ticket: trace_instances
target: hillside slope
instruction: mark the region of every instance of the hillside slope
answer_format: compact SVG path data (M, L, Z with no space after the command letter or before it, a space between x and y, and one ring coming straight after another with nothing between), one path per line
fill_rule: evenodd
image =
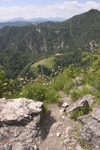
M52 28L42 27L38 27L33 25L22 27L8 27L8 26L1 29L0 30L0 65L4 66L4 70L8 78L12 78L15 79L18 75L24 68L29 63L32 61L36 62L36 61L49 56L56 53L74 52L78 51L80 52L89 51L93 53L94 49L100 47L100 12L97 10L91 10L87 12L80 15L75 16L70 19L65 21L61 23L55 24L50 23L52 26ZM47 26L49 25L49 21L48 23L43 23Z

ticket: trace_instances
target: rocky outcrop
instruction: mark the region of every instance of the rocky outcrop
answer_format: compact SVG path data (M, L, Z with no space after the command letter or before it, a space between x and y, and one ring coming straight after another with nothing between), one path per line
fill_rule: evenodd
M97 48L99 48L99 45L94 41L96 40L92 40L89 44L90 44L90 49L93 53L94 51L95 46Z
M34 146L30 145L17 142L15 142L11 144L5 144L5 145L0 147L0 150L38 150L38 149L36 145Z
M66 110L66 113L69 114L70 114L78 108L85 107L86 107L90 108L88 107L94 103L94 96L90 95L91 94L88 94L84 95L84 96L79 98L74 104L73 102L73 105L68 107Z
M69 106L68 103L64 102L61 106L61 107L65 108Z
M84 139L88 144L92 144L96 149L96 150L100 150L100 104L94 108L92 113L88 115L82 116L78 118L79 120L80 121L85 124L82 128L82 129L80 134L82 139Z
M23 144L29 144L35 145L40 142L42 141L44 134L44 130L42 129L41 122L43 115L43 104L42 102L38 102L33 100L24 98L12 99L7 99L4 98L0 99L0 145L6 143L4 150L13 150L11 145L13 144L11 143L15 143L15 145L19 143L20 147L23 147L23 149L20 148L19 150L26 150L24 145ZM28 147L27 150L30 150ZM8 147L7 145L8 142ZM9 145L10 142L10 147ZM20 143L24 143L22 144ZM32 150L32 148L30 149ZM33 148L34 150L34 147Z
M82 78L78 77L74 79L73 80L74 84L79 86L83 84L83 82Z

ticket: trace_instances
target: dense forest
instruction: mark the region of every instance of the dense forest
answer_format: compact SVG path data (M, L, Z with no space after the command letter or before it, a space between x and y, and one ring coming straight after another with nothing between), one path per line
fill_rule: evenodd
M90 10L90 11L80 15L74 17L68 20L61 23L54 23L52 22L44 23L40 24L41 28L33 25L22 27L5 27L0 30L0 97L13 98L24 97L36 100L42 101L46 107L48 103L58 102L60 105L59 98L59 90L64 90L66 94L70 94L72 100L75 101L81 96L85 94L91 94L95 96L96 100L94 105L100 102L100 69L100 39L99 35L100 13L98 10ZM71 115L71 117L76 120L81 115L87 114L87 110L83 109ZM74 82L77 77L81 78L83 83L82 88L77 87ZM50 26L48 27L48 23L50 23ZM90 90L94 88L96 90Z
M49 119L53 124L51 125L57 124L57 133L61 132L60 136L54 133L54 140L55 136L60 139L62 144L68 146L70 142L72 147L77 145L77 143L73 144L74 140L77 140L80 145L81 145L82 149L93 150L92 144L97 140L98 147L100 135L95 133L97 133L100 126L100 118L98 117L100 106L100 12L93 9L89 11L80 15L75 16L65 21L60 23L48 22L41 23L37 25L28 25L23 27L7 26L0 29L0 98L4 98L3 101L9 102L13 99L20 98L27 98L29 99L43 102L45 118L42 114L42 121L39 125L47 125L49 129L53 126L48 126ZM16 124L23 129L27 120L30 124L32 119L34 122L33 116L33 112L30 116L31 111L27 111L29 115L25 115L25 121L22 114L21 119L17 116L17 120L12 120L12 116L10 113L10 121L5 122L5 116L3 121L1 118L1 125L5 127L7 131L6 124L10 129L12 134L12 128L16 121ZM82 122L82 127L81 131L86 132L86 138L81 138L77 129L78 125L71 123L74 128L70 128L69 123L69 117L75 120L80 120L79 116L83 116L83 120L86 118L86 120ZM68 121L68 129L65 123L66 132L72 132L74 136L66 136L61 129L61 127L66 120ZM57 110L56 112L60 114L56 122L53 114L57 115L54 110L56 108ZM51 112L49 108L50 104L55 103L58 105L51 105L53 108ZM64 143L59 136L66 138L64 141L69 141ZM66 103L66 99L68 100L67 107L62 105L62 104ZM24 104L28 106L27 103L32 104L27 100ZM20 137L24 137L20 129L18 135L20 131L21 133ZM46 130L47 134L50 133L48 129L47 127ZM39 117L40 119L40 104L39 106ZM22 111L22 106L20 102L21 113ZM5 138L6 133L5 131L3 138ZM36 117L38 113L36 110ZM68 108L70 113L67 112ZM61 124L58 123L62 120ZM35 142L32 140L28 140L29 141ZM26 109L24 105L25 112ZM6 111L4 111L3 116ZM36 136L38 135L36 131ZM35 110L35 107L32 109ZM9 145L6 146L9 148ZM94 132L90 131L94 130ZM93 143L91 142L93 139ZM76 148L80 149L80 147ZM7 136L8 139L8 133Z
M13 26L11 27L7 26L1 29L0 30L0 65L3 66L5 74L8 79L16 79L19 75L23 77L29 72L29 77L30 77L32 73L30 70L31 65L40 60L53 56L57 53L64 53L64 55L55 60L55 65L53 69L56 68L57 70L57 65L61 65L61 67L68 67L68 65L73 63L75 67L76 66L83 66L84 64L85 63L81 62L83 55L82 57L81 53L87 51L93 53L94 53L94 49L95 49L99 48L100 44L100 12L97 10L93 10L93 9L89 11L80 15L75 16L63 22L59 23L49 22L45 22L37 25L32 25L21 27L17 27Z

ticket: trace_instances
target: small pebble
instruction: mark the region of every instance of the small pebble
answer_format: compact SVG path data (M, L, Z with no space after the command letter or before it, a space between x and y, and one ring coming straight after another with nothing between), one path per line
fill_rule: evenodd
M60 137L61 135L61 133L57 132L57 137Z

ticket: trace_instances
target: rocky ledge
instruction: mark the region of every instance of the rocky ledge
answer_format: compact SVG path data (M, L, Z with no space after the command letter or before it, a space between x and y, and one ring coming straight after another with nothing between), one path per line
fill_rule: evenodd
M83 126L80 134L83 140L84 139L88 144L92 144L96 150L100 150L100 103L98 106L94 107L93 112L92 110L91 114L82 116L78 118L79 120L80 121L85 125Z
M3 98L1 99L0 100L0 150L22 150L33 150L37 149L37 148L36 144L42 141L44 134L41 124L41 121L44 113L43 108L43 104L42 102L38 102L33 100L24 98L12 99L7 99Z

